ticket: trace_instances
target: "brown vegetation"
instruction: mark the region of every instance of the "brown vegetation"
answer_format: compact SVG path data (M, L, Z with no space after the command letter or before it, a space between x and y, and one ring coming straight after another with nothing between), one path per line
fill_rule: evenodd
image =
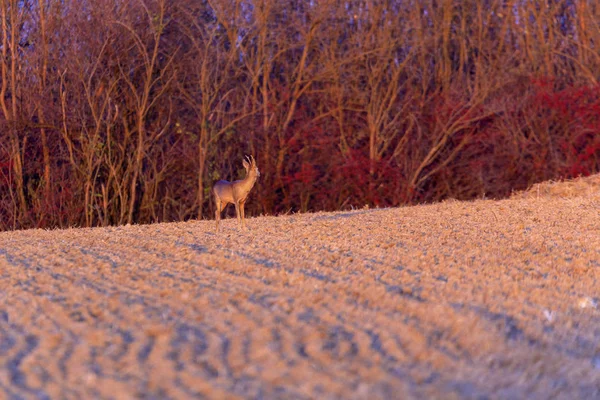
M253 218L248 220L250 232L239 232L236 219L222 221L222 233L215 236L213 221L204 221L85 229L16 231L0 233L0 356L4 363L0 375L0 398L248 398L339 399L439 398L450 399L501 398L598 398L600 394L600 318L598 284L600 277L599 196L551 197L538 195L525 199L454 201L410 207Z
M562 181L549 181L536 184L527 190L515 193L511 197L515 198L550 197L558 197L562 198L579 197L600 198L600 173L586 177L582 177L570 180Z
M248 204L251 214L407 204L453 198L502 197L542 180L585 175L600 170L599 28L600 6L596 1L430 0L395 1L159 0L1 0L0 9L0 230L34 227L99 226L181 220L213 216L210 188L216 179L236 179L242 174L237 161L245 154L254 154L263 171L255 202Z

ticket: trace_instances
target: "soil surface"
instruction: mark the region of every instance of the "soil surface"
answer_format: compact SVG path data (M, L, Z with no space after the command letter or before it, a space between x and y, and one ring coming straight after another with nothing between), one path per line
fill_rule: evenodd
M223 220L219 236L210 221L90 229L36 230L0 233L0 398L18 399L146 398L151 399L218 398L352 399L593 398L600 397L600 227L600 195L573 196L534 196L497 201L456 202L402 208L248 218L248 231L239 232L236 219Z

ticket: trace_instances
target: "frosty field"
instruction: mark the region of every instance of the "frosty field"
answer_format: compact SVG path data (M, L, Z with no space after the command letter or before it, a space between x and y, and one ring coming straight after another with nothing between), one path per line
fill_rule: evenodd
M414 207L248 218L249 231L239 233L236 219L223 220L221 234L214 234L214 221L87 229L39 230L0 233L0 398L118 399L245 398L333 399L338 398L591 398L600 396L600 205L598 194L555 196L538 191L534 195L499 201L449 202Z

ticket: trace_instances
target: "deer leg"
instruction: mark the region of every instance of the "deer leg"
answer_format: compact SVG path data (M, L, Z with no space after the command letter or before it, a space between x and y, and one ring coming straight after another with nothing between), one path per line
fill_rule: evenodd
M246 229L245 218L245 200L244 202L240 202L241 219L242 223L242 226L245 230Z
M240 211L240 203L236 201L235 203L236 213L237 219L239 224L242 224L242 221Z
M222 204L220 200L221 199L215 198L216 206L215 216L216 224L216 231L218 234L219 230L219 223L221 215L222 208Z

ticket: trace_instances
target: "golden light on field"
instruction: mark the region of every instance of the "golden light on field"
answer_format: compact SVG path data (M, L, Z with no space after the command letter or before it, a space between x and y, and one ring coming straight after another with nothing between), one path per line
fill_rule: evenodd
M535 195L499 201L448 202L403 208L248 218L249 231L239 232L236 219L223 219L221 235L214 234L214 220L111 228L19 231L0 234L0 340L7 373L0 375L0 390L23 396L78 397L151 397L172 398L209 397L388 398L401 395L408 398L537 397L591 398L599 395L600 369L598 282L600 278L600 196L587 193L555 198L534 186Z

